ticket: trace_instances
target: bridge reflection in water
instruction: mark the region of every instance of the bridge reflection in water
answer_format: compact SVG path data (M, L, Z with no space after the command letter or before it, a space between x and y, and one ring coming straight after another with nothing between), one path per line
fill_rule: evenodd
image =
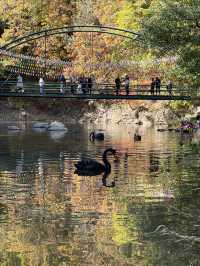
M116 94L115 84L109 83L98 83L94 84L92 90L85 89L84 92L78 88L78 83L68 83L65 88L64 92L60 92L60 86L59 82L49 82L45 84L44 91L43 95L40 93L39 86L37 82L29 82L31 81L24 82L23 93L17 90L16 81L12 80L5 81L0 81L0 97L32 97L55 98L60 98L83 99L89 99L120 100L191 100L193 97L198 98L200 97L200 93L198 91L194 91L194 96L188 88L173 88L172 95L166 90L166 86L162 86L159 94L152 94L150 90L150 85L135 85L131 86L129 95L126 95L125 88L121 86L121 90L119 91L119 95Z

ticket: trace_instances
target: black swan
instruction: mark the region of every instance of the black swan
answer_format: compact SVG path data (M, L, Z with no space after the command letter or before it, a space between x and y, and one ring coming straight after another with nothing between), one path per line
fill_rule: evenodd
M93 141L96 139L97 140L104 140L104 134L102 133L95 133L94 131L90 133L90 140Z
M82 160L76 163L75 165L76 169L75 173L79 175L86 176L93 176L98 175L104 172L108 175L111 171L111 166L107 159L107 157L108 153L115 154L116 154L116 151L114 149L110 148L105 150L102 156L102 159L104 163L104 165L95 160L90 159L86 160Z

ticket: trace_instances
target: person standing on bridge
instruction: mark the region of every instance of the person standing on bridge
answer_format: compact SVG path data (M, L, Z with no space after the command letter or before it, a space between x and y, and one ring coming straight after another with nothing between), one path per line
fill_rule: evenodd
M60 83L60 93L64 94L63 93L65 92L66 84L66 80L64 74L61 74L59 79Z
M160 96L160 93L161 81L157 76L155 80L156 94L159 94Z
M43 95L44 93L44 89L45 83L43 78L41 76L39 80L40 94Z
M91 95L92 92L93 82L91 75L90 78L89 76L87 80L88 90L89 94Z
M82 75L79 79L79 86L81 90L81 93L85 94L86 92L86 88L87 82L86 78Z
M168 80L167 86L167 90L170 96L172 96L172 91L173 85L171 79L169 82Z
M19 92L23 93L24 92L23 81L23 77L19 74L17 78L17 92Z
M121 81L119 75L118 76L115 80L116 92L117 97L119 94L120 89L121 85Z
M128 96L129 94L130 80L128 75L126 75L125 78L124 82L125 86L126 95Z
M151 90L150 88L151 95L154 95L155 86L155 82L154 78L152 78L151 85Z

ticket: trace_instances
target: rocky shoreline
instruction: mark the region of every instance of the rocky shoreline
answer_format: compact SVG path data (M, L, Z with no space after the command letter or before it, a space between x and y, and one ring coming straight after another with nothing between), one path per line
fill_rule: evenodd
M144 102L144 101L95 101L61 100L53 99L49 100L45 99L14 100L8 99L0 99L0 121L19 121L23 120L32 121L59 121L64 123L81 124L104 124L140 125L146 127L156 126L156 127L161 128L176 127L184 117L192 118L200 111L200 107L195 107L189 111L185 110L177 111L170 108L169 102L153 101Z

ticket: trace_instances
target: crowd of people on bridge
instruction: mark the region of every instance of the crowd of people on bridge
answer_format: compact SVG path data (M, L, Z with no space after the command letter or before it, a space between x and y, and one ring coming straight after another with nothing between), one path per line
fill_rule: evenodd
M150 89L151 95L160 95L161 91L161 79L158 77L157 77L154 79L153 77L151 82ZM173 85L171 80L169 80L166 87L167 91L170 96L172 95L172 91Z
M86 77L83 75L79 77L69 77L67 80L65 76L63 73L59 76L58 81L60 85L59 90L61 94L65 94L67 90L71 92L71 94L92 94L95 82L95 80L94 76L90 76ZM123 87L126 96L130 96L130 77L126 74L125 76L120 78L119 74L115 79L115 92L116 96L123 94ZM158 77L154 78L152 78L150 85L150 94L153 95L160 95L161 93L161 79ZM19 74L17 78L17 92L24 93L24 89L23 78L21 74ZM39 84L39 91L42 96L45 92L45 82L42 76L41 78L40 76L38 86ZM172 94L173 84L171 80L167 83L166 89L169 95L172 96Z
M161 90L160 92L161 86L161 81L159 77L154 78L156 79L152 78L151 85L151 87L150 92L151 90L151 95L154 95L156 93L158 95L160 95Z
M125 75L125 78L121 78L120 80L119 74L115 80L116 95L118 96L120 92L122 85L123 84L124 84L125 92L128 97L130 90L130 79L128 75ZM158 77L154 78L152 78L150 85L150 91L151 95L160 95L161 93L161 79ZM167 82L166 89L169 95L172 96L172 94L173 84L171 80Z
M122 83L123 82L124 82L124 86L127 97L129 95L130 83L130 79L128 75L127 76L126 74L124 79L120 79L119 74L115 80L116 93L117 97L119 95Z
M65 93L67 87L69 87L71 91L72 95L73 94L76 92L80 94L82 93L83 94L89 93L90 95L92 92L92 90L94 81L94 77L91 76L87 77L83 76L77 77L69 77L68 81L63 74L61 74L59 78L60 86L60 93Z

